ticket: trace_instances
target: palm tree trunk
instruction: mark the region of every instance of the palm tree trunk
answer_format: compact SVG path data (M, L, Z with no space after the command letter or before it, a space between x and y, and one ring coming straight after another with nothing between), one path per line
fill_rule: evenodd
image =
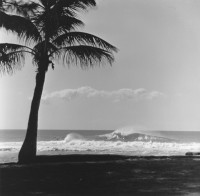
M31 108L29 118L27 131L25 139L23 144L19 153L18 160L21 163L30 163L34 160L36 156L37 146L37 139L38 119L38 115L40 103L41 98L44 84L46 71L40 70L37 72L36 79L36 84L32 101L31 106Z

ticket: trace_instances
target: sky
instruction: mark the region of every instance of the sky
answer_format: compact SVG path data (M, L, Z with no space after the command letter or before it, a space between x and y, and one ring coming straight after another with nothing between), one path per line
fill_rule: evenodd
M39 129L90 129L95 130L103 129L110 130L130 126L136 129L153 130L200 130L200 0L129 0L124 1L118 0L97 0L97 7L81 14L81 18L85 22L85 26L82 30L96 35L116 46L120 50L115 55L115 61L112 66L106 65L98 66L92 69L82 70L78 67L65 67L60 64L55 64L55 70L49 69L46 78L39 114ZM17 71L12 75L0 75L0 129L26 129L35 82L35 67L31 64L31 59L27 59L25 65L21 71ZM0 43L9 42L16 42L16 37L0 29Z

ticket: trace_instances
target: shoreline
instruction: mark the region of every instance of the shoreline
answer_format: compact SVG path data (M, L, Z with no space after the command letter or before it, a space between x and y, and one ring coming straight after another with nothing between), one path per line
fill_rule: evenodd
M36 158L30 164L55 163L72 163L81 162L79 163L86 162L97 162L122 161L141 160L163 160L168 159L173 160L178 159L176 160L187 159L199 159L200 161L200 153L196 153L188 152L184 154L186 155L167 155L157 156L153 155L147 156L139 156L135 155L131 156L131 155L111 154L54 154L56 155L44 154L36 155ZM13 164L21 165L28 164L30 163L21 163L17 162L10 162L0 163L0 168L4 165L15 165Z
M63 195L117 195L121 196L132 195L188 195L193 194L200 195L200 156L136 156L110 155L78 155L56 156L38 156L35 162L30 164L8 163L0 164L0 195L10 196L17 195L21 196L30 195L37 195L41 196L46 195Z

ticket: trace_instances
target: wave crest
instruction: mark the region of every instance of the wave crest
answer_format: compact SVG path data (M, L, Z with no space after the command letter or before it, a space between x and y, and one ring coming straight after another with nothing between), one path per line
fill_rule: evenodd
M68 142L76 140L85 140L84 136L80 135L82 134L72 133L68 133L70 134L67 134L64 140L64 142Z
M124 136L126 136L136 133L144 133L144 131L145 133L144 128L140 127L135 127L129 126L131 127L125 127L117 129L113 132L111 133L114 134L120 134Z
M158 136L151 134L151 132L144 131L140 131L133 128L120 128L122 129L118 129L111 133L98 136L97 139L97 140L114 141L132 142L140 141L143 142L162 142L160 143L167 142L177 142L177 140L164 137Z

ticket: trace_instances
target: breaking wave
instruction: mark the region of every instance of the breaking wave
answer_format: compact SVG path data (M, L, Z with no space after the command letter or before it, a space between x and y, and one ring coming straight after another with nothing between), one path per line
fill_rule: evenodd
M148 133L140 131L119 129L111 133L102 135L90 136L84 136L80 134L73 133L67 134L63 140L55 141L39 141L37 147L39 153L46 152L53 153L58 151L63 154L76 153L106 154L117 154L137 156L160 156L181 155L185 155L186 152L191 151L200 151L200 143L196 142L186 143L176 140L172 138L168 138L151 134L150 132ZM0 152L18 152L23 142L2 142L0 145Z
M85 140L84 136L83 136L80 134L74 133L70 133L69 135L68 133L64 140L66 142L68 142L76 140Z
M149 135L149 134L133 132L129 132L129 133L117 130L109 134L101 135L96 137L97 140L113 141L133 142L139 141L142 142L175 142L179 142L173 139L161 137Z

